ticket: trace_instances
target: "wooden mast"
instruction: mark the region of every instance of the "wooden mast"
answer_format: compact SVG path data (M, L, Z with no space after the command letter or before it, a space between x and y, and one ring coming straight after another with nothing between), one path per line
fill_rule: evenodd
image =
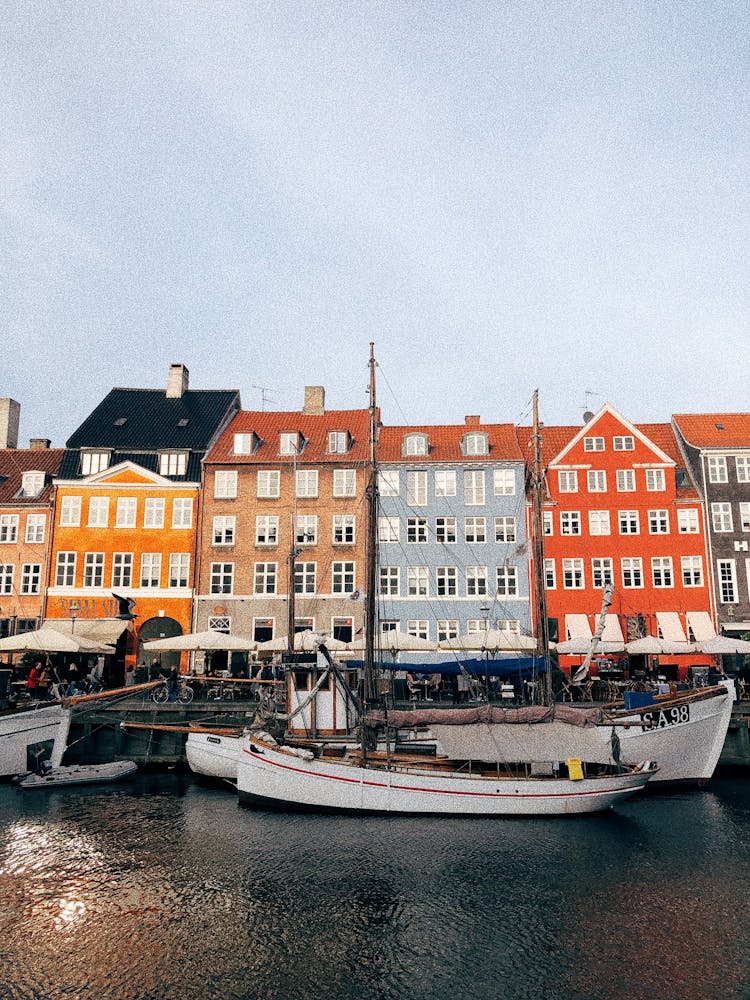
M376 450L377 444L377 423L374 343L370 342L369 366L369 473L366 491L367 505L367 528L365 554L366 561L365 604L364 628L365 632L364 683L363 695L365 704L373 702L377 696L374 665L375 657L375 634L377 567L377 521L378 495Z
M543 503L544 499L544 473L542 461L542 439L538 413L538 389L533 393L533 429L532 438L533 458L531 478L532 514L532 529L537 653L544 660L543 693L544 704L552 704L552 690L549 648L549 625L547 613L544 560Z

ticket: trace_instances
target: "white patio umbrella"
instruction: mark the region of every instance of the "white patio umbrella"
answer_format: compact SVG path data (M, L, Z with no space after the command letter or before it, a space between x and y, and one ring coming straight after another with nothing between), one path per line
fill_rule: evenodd
M215 630L210 630L145 641L142 648L149 652L184 651L252 651L258 648L258 643L253 640L244 638Z
M697 647L692 643L661 639L651 635L626 643L625 648L630 655L668 655L692 653L696 652Z
M298 652L302 651L313 652L322 643L331 651L344 650L348 648L346 643L331 637L308 630L296 633L294 637L294 650ZM288 648L288 641L287 636L280 636L257 644L257 651L274 652L285 652Z
M96 642L74 634L64 634L48 626L44 626L40 629L6 637L0 641L0 652L66 652L73 653L110 654L115 652L114 647L106 644Z
M438 647L436 642L396 630L392 630L378 635L375 640L375 647L383 650L396 651L435 651ZM348 649L354 651L363 651L365 647L365 635L359 635L346 644Z
M713 655L750 654L750 642L741 639L728 636L719 635L698 644L700 652Z
M472 633L438 642L438 649L462 652L473 651L502 652L513 652L532 651L536 649L537 643L535 638L503 630L489 630Z
M591 638L580 637L556 643L553 647L558 654L565 655L578 655L585 656L591 647ZM594 651L594 655L601 654L607 654L621 652L625 651L625 644L621 642L605 641L600 640L596 645Z

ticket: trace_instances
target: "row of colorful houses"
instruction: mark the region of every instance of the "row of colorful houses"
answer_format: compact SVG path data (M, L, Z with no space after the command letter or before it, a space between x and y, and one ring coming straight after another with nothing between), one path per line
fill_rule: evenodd
M365 581L365 491L370 465L367 410L327 410L323 387L306 387L301 409L278 412L243 411L237 390L191 390L185 365L171 365L165 389L113 388L59 450L42 438L17 448L18 404L7 399L0 402L0 635L23 631L50 620L62 628L116 644L118 665L142 661L144 640L210 628L227 630L262 641L288 634L290 605L296 631L312 627L348 641L362 631ZM635 425L608 403L578 426L548 426L541 431L546 490L543 515L546 604L552 640L585 637L594 630L605 583L615 586L604 638L626 640L645 634L688 641L750 629L750 414L682 414L663 424ZM536 634L528 485L533 429L508 423L485 423L475 414L459 425L390 426L377 423L379 626L441 642L490 627L523 637ZM133 623L117 618L119 596L135 600Z

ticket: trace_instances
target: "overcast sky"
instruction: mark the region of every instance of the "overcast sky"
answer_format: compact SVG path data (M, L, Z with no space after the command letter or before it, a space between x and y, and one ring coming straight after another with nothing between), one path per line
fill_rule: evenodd
M1 318L4 344L0 394L21 402L21 445L40 435L60 446L113 386L164 387L169 363L185 362L194 388L239 388L245 409L299 409L305 384L323 384L329 409L366 406L368 344L374 340L379 364L378 401L388 423L455 423L471 412L488 421L528 422L533 389L540 389L540 415L546 423L579 423L585 410L610 402L632 421L667 421L673 412L748 410L750 283L748 276L750 7L744 2L527 2L254 0L197 3L13 0L3 5L0 70Z

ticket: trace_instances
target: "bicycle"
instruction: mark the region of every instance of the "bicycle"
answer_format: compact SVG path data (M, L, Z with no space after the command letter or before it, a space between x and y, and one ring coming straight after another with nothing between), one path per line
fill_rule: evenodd
M188 704L192 702L194 698L194 693L193 689L186 681L181 679L178 683L176 694L175 701L181 704ZM163 682L160 686L155 688L151 693L150 697L153 702L157 704L166 704L170 699L170 692L168 682Z

